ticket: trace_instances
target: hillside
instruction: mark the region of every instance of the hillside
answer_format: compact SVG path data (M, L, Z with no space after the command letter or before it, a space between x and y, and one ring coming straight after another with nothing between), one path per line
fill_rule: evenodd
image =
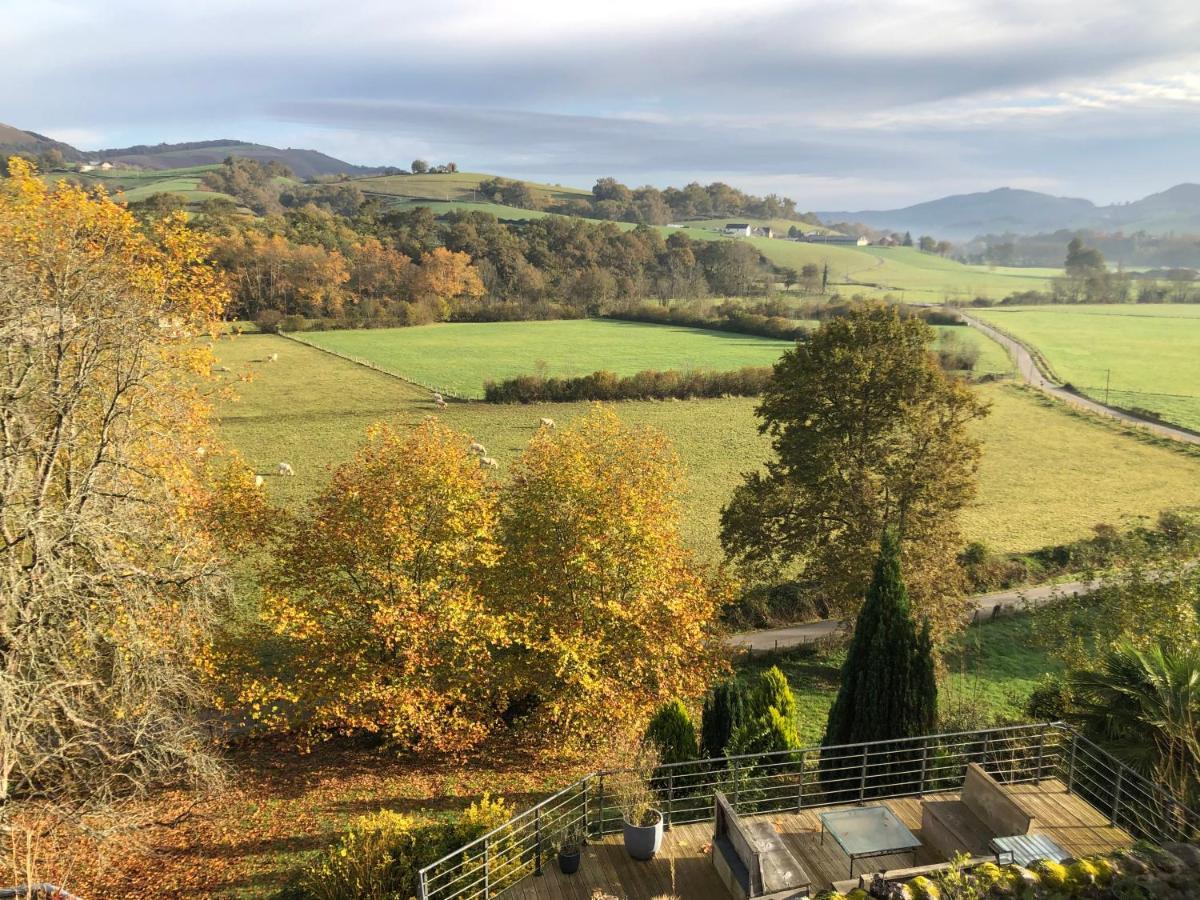
M1157 234L1176 232L1200 233L1200 184L1185 183L1129 203L1098 206L1086 199L1058 197L1039 192L1006 188L983 192L950 196L898 209L888 210L833 211L818 213L825 222L858 222L882 230L906 231L960 241L986 234L1036 234L1068 229L1096 229Z
M275 161L287 166L298 178L305 179L322 175L341 174L363 175L379 172L378 168L355 165L314 150L290 148L279 148L235 140L218 140L177 144L164 144L100 150L95 152L94 158L106 160L118 166L134 166L150 170L172 169L219 164L230 155L248 158L264 163Z
M39 154L56 148L65 159L75 161L83 158L83 153L69 145L31 131L25 131L0 122L0 157L18 153L28 153Z

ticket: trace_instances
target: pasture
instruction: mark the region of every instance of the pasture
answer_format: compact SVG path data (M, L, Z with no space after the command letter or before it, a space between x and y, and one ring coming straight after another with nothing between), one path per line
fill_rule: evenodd
M484 173L457 172L446 174L368 176L354 179L354 183L365 192L412 200L451 201L470 201L485 202L489 199L479 192L479 184L496 176ZM583 196L590 196L590 190L531 182L526 182L536 198L555 201L568 200Z
M1066 305L979 309L979 317L1000 327L1041 351L1060 378L1091 398L1104 402L1106 395L1113 405L1151 410L1167 420L1200 431L1200 307L1176 304L1126 304L1122 305Z
M1179 451L1134 437L1119 427L1067 412L1027 391L1003 382L981 386L981 394L992 403L992 415L977 427L985 445L978 498L964 514L965 535L1000 551L1025 551L1086 536L1098 521L1124 526L1168 508L1200 505L1200 460ZM347 459L361 441L366 425L379 420L409 428L436 411L427 392L399 380L274 335L243 335L218 341L217 355L236 372L254 371L254 381L232 383L241 400L223 404L220 413L225 436L260 473L271 474L282 459L296 466L296 478L267 478L271 499L289 506L302 502L325 483L328 467ZM706 400L620 403L615 407L624 421L655 426L670 436L687 471L682 491L684 538L704 559L717 560L719 513L744 471L756 469L766 459L770 445L757 431L753 397ZM447 423L483 442L504 467L526 444L542 415L564 423L584 412L588 404L504 405L453 402L440 414ZM454 352L441 360L447 369L464 362L464 354ZM280 354L277 363L262 362L270 352Z
M552 376L584 375L601 369L627 376L646 369L707 370L725 371L742 367L771 365L791 343L733 333L601 319L526 322L440 324L414 328L330 331L305 333L302 338L319 347L366 360L411 379L467 397L482 398L484 382L540 372Z

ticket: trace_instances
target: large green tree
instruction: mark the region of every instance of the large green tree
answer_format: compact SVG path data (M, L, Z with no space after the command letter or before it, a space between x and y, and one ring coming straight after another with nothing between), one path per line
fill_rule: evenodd
M722 513L721 536L727 555L754 575L763 576L793 565L816 584L832 609L848 617L855 614L866 591L878 536L889 526L903 538L905 572L917 611L940 633L958 627L962 618L961 588L956 556L963 543L957 515L973 495L981 446L968 427L988 411L968 385L945 374L930 350L934 330L917 318L902 318L894 306L871 304L828 322L779 361L759 406L760 430L771 436L774 454L765 471L748 474Z
M876 742L927 735L934 731L937 713L937 686L931 634L928 622L917 628L901 572L899 541L893 529L884 532L869 592L857 619L854 634L843 668L840 689L828 716L823 746ZM874 773L881 776L885 769L875 766ZM897 759L898 770L904 770L903 759Z

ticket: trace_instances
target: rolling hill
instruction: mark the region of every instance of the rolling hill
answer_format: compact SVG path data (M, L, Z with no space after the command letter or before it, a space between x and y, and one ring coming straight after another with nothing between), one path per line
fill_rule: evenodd
M1200 232L1200 184L1185 183L1132 202L1099 206L1086 199L1059 197L1034 191L1001 188L990 191L950 196L898 209L888 210L833 211L818 213L825 222L857 222L882 230L905 231L962 241L983 234L1035 234L1067 229L1096 229L1163 234L1171 232Z

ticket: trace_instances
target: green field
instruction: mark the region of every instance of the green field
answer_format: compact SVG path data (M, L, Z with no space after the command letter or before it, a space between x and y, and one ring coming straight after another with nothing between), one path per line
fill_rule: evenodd
M369 176L353 180L355 184L365 192L410 199L451 201L487 201L478 191L481 183L496 176L484 173L457 172L448 174ZM531 182L526 182L536 198L543 200L567 200L591 195L590 190Z
M1179 304L1139 305L1062 305L978 310L979 317L994 323L1042 352L1059 377L1094 399L1124 407L1151 410L1170 421L1200 431L1200 307Z
M792 343L732 333L600 319L561 321L445 324L414 328L327 331L304 334L304 339L319 347L367 360L383 368L463 397L482 397L484 382L540 372L557 376L584 375L601 369L627 376L646 369L723 370L772 364Z
M146 199L155 193L174 193L182 195L189 203L199 203L208 199L225 198L236 202L236 198L226 194L202 189L200 183L203 174L217 166L194 166L181 168L158 170L125 169L97 170L85 173L74 173L52 172L42 176L51 183L68 177L87 186L103 186L115 199L128 203L135 203Z
M998 551L1025 551L1086 536L1097 522L1125 525L1166 508L1200 505L1200 461L1176 450L1136 439L1115 426L1070 413L1010 384L996 383L979 388L993 406L992 415L977 427L985 445L978 498L964 514L966 537L981 540ZM227 437L260 472L271 474L282 459L296 466L296 478L267 480L274 499L291 505L310 495L325 482L327 467L349 458L369 424L380 419L408 428L436 411L426 390L274 335L245 335L217 343L219 357L236 371L255 370L253 383L233 382L242 399L221 409ZM744 471L759 467L768 455L768 441L757 433L753 397L707 400L618 403L615 408L625 421L657 426L672 439L686 468L684 536L705 559L716 560L719 513ZM586 412L588 404L512 405L452 403L441 415L448 423L482 441L503 466L521 452L543 415L565 422ZM463 360L459 353L444 359L445 372L451 373ZM261 363L270 352L281 355L278 363Z

